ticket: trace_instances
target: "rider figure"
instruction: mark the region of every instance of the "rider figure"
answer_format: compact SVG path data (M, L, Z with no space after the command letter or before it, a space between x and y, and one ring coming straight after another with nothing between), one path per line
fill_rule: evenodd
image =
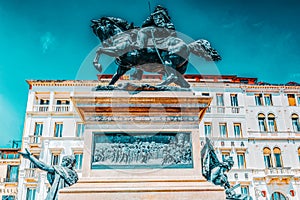
M160 5L157 5L154 11L144 22L141 29L138 31L137 38L137 45L139 49L142 49L147 47L149 37L150 38L155 37L155 39L161 39L163 40L159 42L160 45L165 42L165 38L170 37L170 36L175 37L176 35L174 24L171 22L170 17L166 8L165 8ZM153 35L152 37L152 33L153 31Z

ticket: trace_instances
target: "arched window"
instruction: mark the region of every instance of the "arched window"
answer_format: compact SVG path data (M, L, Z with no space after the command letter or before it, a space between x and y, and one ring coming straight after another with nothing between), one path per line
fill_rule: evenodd
M300 163L300 146L298 149L298 157Z
M275 119L275 115L273 114L268 114L268 121L269 131L272 132L276 132L277 131L277 127Z
M276 147L273 149L273 150L275 161L275 167L283 167L281 155L281 151L280 148Z
M267 130L265 116L264 114L260 113L258 116L259 130L262 132L266 132Z
M282 193L278 192L274 192L272 195L271 200L286 200L286 198Z
M296 132L300 132L300 131L299 116L296 114L292 114L292 122L293 130Z
M269 148L265 147L263 150L264 159L265 167L268 168L272 167L272 161L271 150Z

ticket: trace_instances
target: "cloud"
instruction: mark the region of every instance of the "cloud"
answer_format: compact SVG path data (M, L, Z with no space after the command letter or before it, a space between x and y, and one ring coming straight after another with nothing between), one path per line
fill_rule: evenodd
M262 27L263 26L265 22L263 20L252 24L253 27Z
M51 32L46 32L45 34L41 36L40 41L42 48L43 53L44 53L54 44L55 40L55 39Z
M289 74L289 78L296 81L300 81L300 73L292 73L294 74Z

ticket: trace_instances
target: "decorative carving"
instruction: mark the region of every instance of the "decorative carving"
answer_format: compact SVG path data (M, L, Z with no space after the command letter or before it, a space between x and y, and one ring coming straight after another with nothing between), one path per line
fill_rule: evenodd
M159 116L155 117L149 116L92 116L90 117L86 117L86 120L89 121L142 121L161 122L180 121L198 121L200 117L196 116Z
M191 138L190 137L190 133L159 133L152 135L141 133L126 134L124 133L96 133L94 136L94 151L92 161L93 168L151 168L171 167L174 168L190 168L193 166Z

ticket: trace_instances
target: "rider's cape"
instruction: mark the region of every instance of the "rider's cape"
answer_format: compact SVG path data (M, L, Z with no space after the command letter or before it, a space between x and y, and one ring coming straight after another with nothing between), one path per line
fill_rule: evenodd
M219 161L212 145L209 139L207 137L206 139L206 143L201 151L201 155L202 171L202 175L209 181L211 181L211 170L216 167L220 165L220 161Z

